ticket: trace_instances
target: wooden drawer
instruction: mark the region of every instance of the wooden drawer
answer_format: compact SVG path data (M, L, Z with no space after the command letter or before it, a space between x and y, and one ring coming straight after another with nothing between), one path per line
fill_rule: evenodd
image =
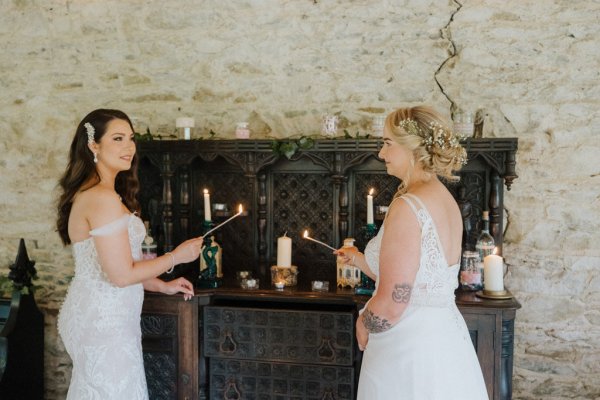
M244 360L213 358L210 362L210 399L218 400L237 399L251 400L316 399L330 399L349 400L354 399L354 369L349 367L309 365L264 362Z
M316 364L351 366L354 361L353 347L354 339L354 324L352 312L337 312L290 310L209 306L204 307L204 357L212 357L261 360Z

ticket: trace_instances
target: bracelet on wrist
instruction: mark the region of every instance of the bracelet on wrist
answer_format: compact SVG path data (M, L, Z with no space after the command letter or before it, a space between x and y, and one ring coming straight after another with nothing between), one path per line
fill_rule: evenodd
M165 272L169 274L173 272L175 265L175 259L174 255L170 252L168 252L164 254L167 255L169 255L171 259L171 267Z

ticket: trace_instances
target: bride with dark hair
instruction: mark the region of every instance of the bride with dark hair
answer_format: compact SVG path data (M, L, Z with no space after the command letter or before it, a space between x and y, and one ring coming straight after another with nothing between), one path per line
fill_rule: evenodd
M148 399L142 355L140 320L144 289L169 294L182 293L186 300L194 296L193 285L183 277L165 283L156 277L171 270L176 264L190 262L198 258L203 242L202 238L191 239L161 257L142 261L141 245L146 233L144 225L139 217L139 204L135 198L138 190L136 145L131 120L120 110L98 109L85 116L78 126L71 146L67 168L60 181L62 191L58 204L57 229L63 243L71 246L75 263L75 273L58 318L58 330L73 363L72 375L67 399Z

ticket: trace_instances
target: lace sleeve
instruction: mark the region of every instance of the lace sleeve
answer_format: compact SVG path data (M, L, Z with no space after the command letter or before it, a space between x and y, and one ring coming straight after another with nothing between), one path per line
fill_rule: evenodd
M128 222L130 218L131 214L126 214L118 219L109 223L94 229L88 233L92 236L106 236L120 231L128 228Z

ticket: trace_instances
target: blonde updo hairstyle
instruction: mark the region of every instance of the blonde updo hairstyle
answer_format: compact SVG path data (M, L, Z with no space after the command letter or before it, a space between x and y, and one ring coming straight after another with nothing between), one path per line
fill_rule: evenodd
M418 106L410 108L401 108L389 114L385 122L385 127L391 134L393 140L409 149L415 158L411 162L420 163L424 172L428 174L434 174L447 181L456 182L461 178L453 173L459 171L466 162L467 154L464 148L458 143L458 139L453 133L442 116L433 109L427 106ZM395 197L404 194L407 190L408 182L402 181ZM410 175L405 179L410 182ZM411 122L407 128L407 121Z

